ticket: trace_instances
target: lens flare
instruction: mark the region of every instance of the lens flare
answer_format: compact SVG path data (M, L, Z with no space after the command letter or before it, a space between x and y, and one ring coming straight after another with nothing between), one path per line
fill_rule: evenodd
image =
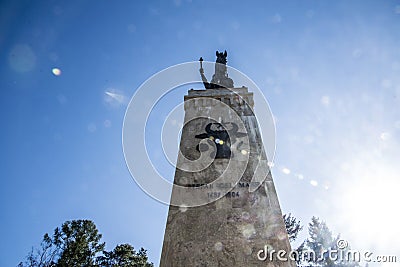
M54 68L53 67L52 72L55 76L60 76L61 74L61 70L58 68Z

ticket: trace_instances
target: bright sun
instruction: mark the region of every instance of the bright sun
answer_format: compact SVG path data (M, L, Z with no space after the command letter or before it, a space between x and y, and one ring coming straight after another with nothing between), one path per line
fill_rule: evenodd
M396 251L400 251L400 244L396 241L400 234L400 228L398 224L400 217L399 211L400 195L400 180L399 173L395 171L394 165L385 163L355 161L346 173L346 177L342 177L342 188L335 197L340 219L347 229L346 231L357 244L369 248L378 249L382 252Z

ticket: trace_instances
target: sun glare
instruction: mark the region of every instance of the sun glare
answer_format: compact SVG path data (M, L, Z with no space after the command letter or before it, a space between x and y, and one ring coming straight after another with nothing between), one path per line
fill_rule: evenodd
M337 196L337 203L341 217L353 239L359 244L371 247L385 249L393 245L393 237L400 236L400 228L396 227L397 223L400 218L398 211L398 205L400 199L398 191L400 187L400 181L392 167L382 163L375 162L367 166L354 165L346 178L348 182L345 182L342 194Z

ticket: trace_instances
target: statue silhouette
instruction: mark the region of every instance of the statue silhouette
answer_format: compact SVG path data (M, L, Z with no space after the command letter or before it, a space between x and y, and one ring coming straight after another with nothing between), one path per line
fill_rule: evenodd
M202 62L203 60L201 56L200 60L200 72L202 79L204 85L206 89L230 88L234 88L233 80L230 78L228 76L226 64L227 64L227 51L225 50L224 52L220 52L216 51L216 55L217 57L215 65L215 72L210 83L208 81L204 74L204 71L202 66Z

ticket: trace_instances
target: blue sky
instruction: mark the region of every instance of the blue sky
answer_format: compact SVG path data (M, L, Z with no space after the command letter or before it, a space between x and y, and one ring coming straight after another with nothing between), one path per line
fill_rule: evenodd
M398 229L389 231L392 220L398 219L399 188L400 92L400 1L225 1L122 1L118 4L108 1L3 1L0 5L0 75L2 127L0 142L2 154L0 163L1 189L0 266L16 266L33 247L38 245L44 233L49 232L66 220L85 218L95 221L110 250L118 243L129 242L137 248L142 246L148 249L150 259L158 265L168 208L149 197L134 183L125 164L121 141L122 124L127 104L137 88L152 75L171 65L196 60L201 56L206 60L214 61L215 50L228 50L228 64L249 76L263 91L276 118L277 148L273 174L283 212L294 214L306 224L313 215L323 218L335 233L341 233L357 250L370 249L379 254L400 254L400 247L393 242L400 234ZM54 75L53 68L61 69L61 75Z

